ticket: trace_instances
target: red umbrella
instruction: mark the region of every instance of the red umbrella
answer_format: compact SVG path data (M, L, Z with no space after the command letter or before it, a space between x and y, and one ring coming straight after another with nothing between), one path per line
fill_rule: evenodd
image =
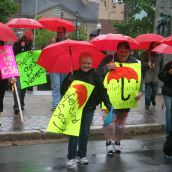
M34 19L26 18L14 18L12 19L6 23L9 27L18 28L28 28L32 29L43 28L43 25L38 21Z
M0 22L0 40L6 42L10 41L9 42L11 41L14 42L18 39L17 38L13 31L6 25Z
M161 43L162 43L172 46L172 35L170 36L169 36L161 41Z
M142 34L137 36L137 37L134 39L140 43L140 45L139 49L143 49L144 50L149 49L151 43L154 42L159 42L164 39L164 37L160 35L152 33L148 33L146 34Z
M79 41L69 40L70 39L67 40L52 44L48 46L43 49L37 63L48 71L51 72L55 72L66 73L70 72L79 68L79 62L78 64L80 54L85 53L89 53L93 58L93 67L97 67L99 63L100 63L104 56L104 54L102 53L93 46L90 42L83 41Z
M73 32L74 30L74 26L73 22L66 20L62 19L55 17L57 18L42 18L38 20L44 27L46 29L51 31L56 32L57 28L60 27L65 27L67 32Z
M95 45L98 49L103 50L107 50L112 51L116 50L118 43L125 41L129 43L131 49L137 49L139 47L139 43L134 39L128 36L125 36L121 34L114 34L110 33L108 34L100 35L92 39L90 42Z
M151 51L159 53L168 54L172 54L172 46L170 46L165 44L161 44L159 45L153 49Z

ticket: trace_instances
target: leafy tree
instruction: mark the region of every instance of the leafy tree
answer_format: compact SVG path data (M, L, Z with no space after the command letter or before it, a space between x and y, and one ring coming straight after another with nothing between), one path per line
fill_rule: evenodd
M87 31L86 33L85 28L83 24L79 25L81 26L77 26L77 30L76 31L76 26L74 32L68 34L68 38L74 40L81 40L79 41L84 40L86 40L88 38Z
M38 49L42 49L46 46L51 43L51 39L52 39L55 33L52 32L47 30L41 29L37 30L35 30L35 34L36 32L35 37L35 48Z
M5 23L9 20L7 19L12 16L18 12L19 8L19 4L11 0L0 0L0 20L1 22Z
M129 35L133 37L134 37L140 34L147 33L152 33L154 28L154 24L155 12L154 7L155 9L155 0L123 0L124 4L125 2L126 18L126 22L122 23L123 22L118 23L120 22L115 23L114 26L117 31L117 32L121 33L125 35ZM142 16L142 18L137 18L136 16L143 13L147 15Z

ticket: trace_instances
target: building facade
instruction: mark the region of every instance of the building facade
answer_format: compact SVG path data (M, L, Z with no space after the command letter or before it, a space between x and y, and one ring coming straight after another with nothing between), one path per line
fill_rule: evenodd
M118 0L100 0L99 3L98 19L102 26L102 28L101 32L104 33L113 33L115 32L115 28L113 26L116 21L121 22L125 21L124 20L124 3L119 3Z

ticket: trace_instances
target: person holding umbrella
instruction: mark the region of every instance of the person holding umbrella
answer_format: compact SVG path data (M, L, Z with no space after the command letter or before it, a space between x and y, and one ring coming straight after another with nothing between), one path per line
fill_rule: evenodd
M76 70L71 73L68 74L62 83L61 87L61 91L62 95L64 95L68 88L72 82L72 81L77 80L92 84L94 87L94 89L89 98L83 110L82 115L80 131L79 137L75 136L70 136L69 140L68 151L67 160L68 158L67 165L67 166L71 166L76 165L76 161L82 164L88 164L88 160L86 159L87 147L88 138L91 124L94 113L95 110L97 105L102 101L106 104L105 105L109 111L111 110L112 106L109 100L109 98L107 94L107 91L103 85L103 84L94 69L91 68L93 63L93 61L92 56L88 53L82 53L79 58L79 70ZM77 148L78 145L78 150Z
M156 104L156 96L158 92L159 84L158 74L161 70L163 66L163 57L162 55L155 52L150 51L155 47L160 44L156 42L152 42L150 45L149 49L146 51L141 59L142 67L143 80L145 84L145 109L148 110L151 104L151 102L154 107Z
M107 155L109 156L113 156L114 154L114 152L119 153L121 152L121 146L120 148L121 141L123 137L125 126L126 120L130 110L129 108L127 109L115 109L114 112L117 115L114 115L115 118L113 119L111 124L103 128L106 141L106 147ZM117 45L116 53L112 55L108 55L103 59L98 68L98 72L100 76L102 79L103 80L105 76L109 71L117 69L116 68L116 66L114 62L129 63L138 63L138 62L135 58L130 56L130 46L128 42L124 41L120 42ZM141 90L138 95L134 98L138 101L140 99L142 95ZM112 132L115 131L115 133Z
M61 84L65 76L65 74L61 73L50 73L51 84L52 92L52 104L51 111L54 111L59 102L61 98L60 89ZM57 34L56 38L52 38L51 43L59 42L65 40L66 40L66 28L64 27L58 27L57 30Z
M29 30L25 31L23 35L18 41L14 43L13 47L14 55L16 55L22 52L28 51L32 50L33 46L32 39L33 41L33 35L30 30L28 31ZM26 89L21 89L20 84L20 77L16 78L11 78L13 79L11 83L16 82L17 87L20 100L21 104L21 109L24 110L24 106L25 106L24 100L26 92ZM16 95L15 91L13 95L14 99L14 103L13 110L14 108L14 113L17 114L19 113L19 108Z

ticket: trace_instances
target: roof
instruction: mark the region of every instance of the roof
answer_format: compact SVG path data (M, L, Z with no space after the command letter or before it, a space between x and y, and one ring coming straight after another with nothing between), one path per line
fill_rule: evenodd
M38 5L37 12L38 14L42 12L50 9L56 7L54 6L58 6L74 15L78 12L78 17L82 19L84 21L97 21L98 15L98 3L89 1L87 4L83 3L82 0L38 0ZM35 15L36 5L36 0L21 0L21 15L26 16L33 16Z

